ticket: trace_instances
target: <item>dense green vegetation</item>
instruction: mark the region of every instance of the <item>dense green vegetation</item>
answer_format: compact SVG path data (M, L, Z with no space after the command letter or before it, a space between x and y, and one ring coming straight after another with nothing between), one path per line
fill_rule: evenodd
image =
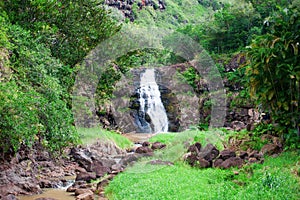
M231 102L232 106L249 102L251 96L253 107L259 107L265 112L270 112L274 124L272 134L283 136L288 147L299 148L299 70L299 1L277 0L260 1L256 0L230 1L193 0L179 1L165 0L166 9L162 10L149 6L139 9L136 3L132 7L136 21L132 22L125 20L118 23L104 6L101 0L70 1L58 0L54 1L44 0L23 1L17 0L8 0L0 3L0 110L0 139L5 142L0 151L13 154L23 145L31 146L34 142L38 141L53 152L78 142L79 136L74 126L74 121L71 110L71 94L76 74L85 56L101 42L120 30L122 23L130 26L131 23L141 26L156 26L171 29L188 35L205 48L216 62L223 78L233 85L238 85L239 95ZM96 92L97 113L102 115L106 113L103 104L111 99L115 83L130 69L142 65L147 66L164 66L185 61L168 50L144 49L139 49L120 57L103 73ZM196 70L190 68L182 73L187 82L192 85L198 95L202 94L197 87L199 76ZM246 57L246 62L237 69L227 72L223 69L233 57L238 55ZM233 87L228 87L228 97L238 89ZM204 109L208 110L211 104L208 100ZM204 122L209 123L209 115ZM202 124L202 129L208 126Z
M75 65L83 59L86 54L100 42L118 30L118 26L110 18L99 2L93 0L89 1L28 1L10 0L0 4L0 21L1 25L0 42L1 67L0 104L0 137L3 142L0 151L6 153L13 154L23 145L31 146L36 141L40 142L55 154L71 144L76 144L79 138L74 126L74 121L71 110L70 95L77 69Z

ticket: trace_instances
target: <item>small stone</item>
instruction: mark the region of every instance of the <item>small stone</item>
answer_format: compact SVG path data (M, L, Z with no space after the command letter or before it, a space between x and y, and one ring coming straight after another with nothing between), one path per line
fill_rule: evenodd
M66 192L71 192L69 193L74 192L76 191L76 188L72 186L71 186L67 188Z
M239 175L239 172L237 171L233 171L234 175Z
M150 146L150 142L146 141L142 143L142 146L145 147L149 147Z
M75 192L75 196L76 196L86 193L92 193L92 191L88 189L76 189Z
M254 157L250 157L248 161L250 163L256 163L258 160Z

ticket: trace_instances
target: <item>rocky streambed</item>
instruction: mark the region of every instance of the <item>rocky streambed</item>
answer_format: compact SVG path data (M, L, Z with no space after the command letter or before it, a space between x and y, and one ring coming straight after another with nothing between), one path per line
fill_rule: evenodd
M104 194L104 188L117 174L121 172L129 165L135 162L142 157L152 155L153 149L162 148L165 146L157 143L151 146L153 147L139 145L127 151L119 148L112 141L97 141L96 143L83 147L72 148L65 152L67 156L58 160L50 159L50 155L46 151L42 151L41 148L35 148L35 150L30 150L25 148L18 153L14 158L9 161L2 162L0 166L0 199L6 200L15 199L26 200L65 199L80 199L84 200L89 199L105 199Z

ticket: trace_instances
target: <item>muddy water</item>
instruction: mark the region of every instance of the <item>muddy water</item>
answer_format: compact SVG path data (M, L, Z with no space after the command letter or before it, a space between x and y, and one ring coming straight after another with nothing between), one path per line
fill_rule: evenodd
M21 200L34 200L40 198L53 198L59 200L74 200L75 198L74 193L70 193L66 192L67 188L73 184L76 177L74 176L66 176L65 175L64 180L68 181L63 185L57 185L58 188L55 188L43 189L43 193L42 194L34 195L18 196L18 199Z
M34 200L38 198L44 198L48 197L49 198L53 198L59 200L74 200L75 198L74 193L67 193L65 189L46 189L42 194L29 196L19 196L17 197L21 200Z

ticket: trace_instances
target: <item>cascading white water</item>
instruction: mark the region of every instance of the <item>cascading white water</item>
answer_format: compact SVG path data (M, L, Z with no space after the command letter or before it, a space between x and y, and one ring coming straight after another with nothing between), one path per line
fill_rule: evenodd
M157 84L155 80L155 70L153 69L146 69L144 73L141 74L140 81L140 87L138 90L139 96L140 108L139 112L141 117L146 118L146 114L148 115L151 121L151 127L148 122L147 124L148 128L147 128L149 132L154 133L163 132L167 132L168 130L168 120L167 116L166 111L161 100L161 96L158 85Z

